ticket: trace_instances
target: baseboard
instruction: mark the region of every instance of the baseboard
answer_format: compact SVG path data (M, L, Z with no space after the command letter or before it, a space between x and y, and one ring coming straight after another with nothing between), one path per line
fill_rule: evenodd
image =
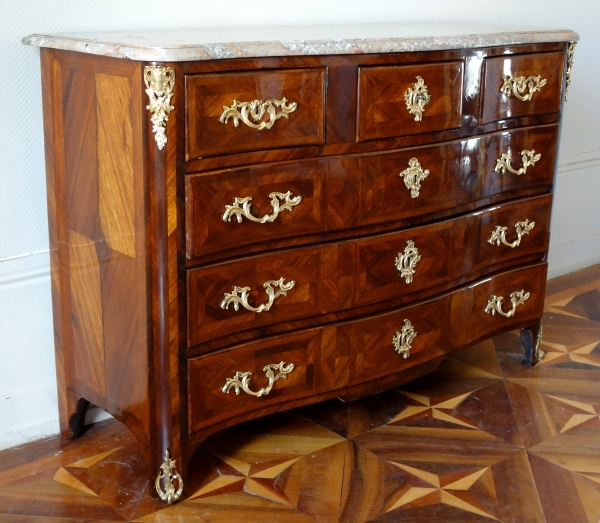
M0 450L58 434L59 429L50 287L50 273L48 252L2 260L0 264L0 352L2 359L0 370ZM85 423L92 423L110 416L97 408L90 408Z
M0 398L0 420L3 420L0 432L0 450L6 449L48 437L58 435L59 429L56 383L49 383L39 387ZM108 414L95 406L88 410L86 417L86 424L94 423L112 417Z
M557 277L600 263L600 233L551 246L549 252L549 263L548 280Z

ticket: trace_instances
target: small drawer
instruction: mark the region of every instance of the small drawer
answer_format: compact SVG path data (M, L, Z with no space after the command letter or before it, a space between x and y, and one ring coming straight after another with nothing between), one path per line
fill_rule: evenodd
M550 190L554 180L555 168L558 140L558 125L546 125L499 132L488 135L484 143L485 155L484 174L482 178L481 197L502 194L506 199L524 190L539 189Z
M192 258L209 253L260 242L321 232L326 229L323 186L325 182L326 160L311 160L292 163L258 166L204 174L186 175L186 187L187 257Z
M360 67L356 142L439 131L459 127L461 122L462 104L463 62L458 61L442 63L396 66Z
M543 263L529 268L514 270L478 281L452 296L449 330L455 345L459 347L476 341L497 332L526 324L542 317L543 311L547 271L547 264Z
M478 137L470 140L463 140L437 145L404 149L386 153L377 153L358 157L360 177L360 204L358 208L358 222L361 226L408 218L452 208L477 199L480 160L483 149L480 145L485 138Z
M507 204L498 205L484 211L474 213L466 225L466 234L465 245L474 245L473 270L478 270L499 262L537 253L543 253L549 250L549 234L552 199L552 195L538 197Z
M445 296L421 305L405 308L399 311L351 323L351 333L353 362L351 376L352 384L368 381L423 363L442 355L451 349L447 337L447 320L449 313L450 296Z
M264 408L283 402L314 395L319 392L319 364L321 345L322 329L314 329L277 338L236 346L233 350L215 355L193 358L188 361L188 393L189 427L190 432L196 431L207 425L250 411Z
M264 71L258 72L188 75L185 80L186 98L186 160L207 156L225 155L242 152L295 146L324 145L324 117L326 68Z
M464 217L439 223L415 228L402 232L380 235L355 241L355 255L356 273L354 306L366 305L409 294L440 285L457 276L451 274L453 247L455 237L461 229Z
M560 109L563 80L563 73L564 55L560 53L542 53L525 55L509 55L484 59L484 87L481 120L482 124L504 119L548 113L557 113Z

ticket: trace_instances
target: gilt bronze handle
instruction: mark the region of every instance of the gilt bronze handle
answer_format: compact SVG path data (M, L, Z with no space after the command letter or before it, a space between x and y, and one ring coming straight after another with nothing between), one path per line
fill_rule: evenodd
M498 226L492 232L490 237L487 242L499 246L502 244L511 248L515 248L519 246L523 236L528 234L535 227L535 222L530 222L526 219L525 221L518 222L514 224L517 236L516 240L510 243L507 241L505 236L508 229L508 227Z
M241 102L234 100L231 107L223 106L223 112L220 117L220 122L224 124L228 123L229 118L233 119L234 127L238 127L240 119L247 126L257 130L271 129L278 119L283 118L289 119L289 114L293 112L297 109L297 103L293 102L288 103L285 97L280 100L270 99L265 101L257 100L249 102ZM266 113L269 120L263 120ZM279 112L276 111L279 107Z
M541 159L541 154L536 154L534 150L525 150L521 151L522 167L516 171L511 165L511 153L503 153L496 163L494 171L505 175L506 170L514 174L519 175L526 173L528 167L536 165L534 164Z
M512 95L523 101L528 101L532 100L534 93L540 91L542 87L546 85L547 81L541 75L524 77L526 76L515 77L511 75L510 76L506 76L500 89L503 94L510 97Z
M230 222L233 215L241 224L243 216L252 222L261 223L273 223L281 211L287 210L292 211L293 207L299 204L302 200L302 196L293 196L291 191L284 193L274 192L269 194L273 211L271 215L267 214L260 218L253 216L251 210L252 197L235 197L232 205L225 205L225 211L222 217L224 222ZM280 199L284 203L280 205Z
M294 370L294 363L287 364L282 361L278 364L269 364L262 368L269 382L267 386L255 392L249 389L252 372L248 372L236 371L233 378L226 378L226 382L222 388L222 392L227 394L233 388L236 395L239 395L240 389L251 396L258 397L265 396L269 394L275 382L281 378L287 379L287 375Z
M263 286L266 290L268 298L268 302L260 305L259 307L254 307L248 303L249 294L251 287L244 287L234 286L232 293L224 293L224 298L219 306L223 309L228 309L229 305L233 304L234 310L238 312L240 304L247 310L257 313L270 310L276 298L280 296L287 296L287 292L295 286L295 281L292 280L286 283L284 277L277 280L271 280L264 283ZM279 287L279 291L275 291L274 287Z
M508 318L514 316L517 306L524 304L526 300L530 297L530 293L520 290L522 291L517 291L510 294L510 298L512 306L512 309L505 313L502 309L502 303L504 298L495 295L491 296L484 310L487 313L492 315L498 314Z

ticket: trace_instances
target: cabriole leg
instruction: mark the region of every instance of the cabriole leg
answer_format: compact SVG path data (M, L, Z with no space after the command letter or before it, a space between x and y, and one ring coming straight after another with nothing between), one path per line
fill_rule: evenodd
M524 357L523 361L526 366L530 367L540 362L545 357L545 352L540 347L542 339L543 329L541 323L541 318L531 325L522 329L521 330L520 340L524 350Z
M69 430L69 438L73 439L77 439L83 434L85 425L85 418L88 407L90 402L83 398L80 398L76 404L75 411L69 418L68 424Z

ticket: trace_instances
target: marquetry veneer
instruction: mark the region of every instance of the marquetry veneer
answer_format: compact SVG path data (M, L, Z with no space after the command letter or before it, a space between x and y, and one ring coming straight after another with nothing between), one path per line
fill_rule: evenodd
M45 48L41 53L54 312L61 429L65 435L79 436L88 401L108 411L134 431L154 484L160 465L167 476L156 483L161 494L172 485L171 501L176 500L193 451L212 433L245 420L338 396L348 400L378 392L434 370L446 352L510 329L522 328L527 364L534 363L543 305L553 184L568 60L568 41L421 52L249 58L152 63ZM539 78L523 88L505 83L508 75ZM180 475L164 459L168 450ZM257 103L244 109L234 101Z

